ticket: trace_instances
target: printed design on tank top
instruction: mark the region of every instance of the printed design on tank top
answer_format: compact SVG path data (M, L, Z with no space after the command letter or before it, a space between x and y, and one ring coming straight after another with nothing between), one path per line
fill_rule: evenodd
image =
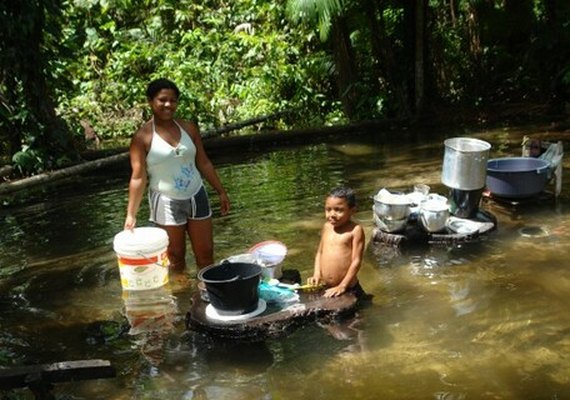
M179 172L178 176L174 176L174 186L176 190L184 191L188 188L191 183L195 178L197 171L195 165L182 165Z
M179 143L173 150L175 158L181 158L188 163L181 164L178 173L174 174L173 181L174 179L174 189L183 192L187 190L190 185L196 178L197 173L197 169L193 161L187 156L188 148L182 143L188 138L189 140L189 136L180 126L181 130L181 138Z

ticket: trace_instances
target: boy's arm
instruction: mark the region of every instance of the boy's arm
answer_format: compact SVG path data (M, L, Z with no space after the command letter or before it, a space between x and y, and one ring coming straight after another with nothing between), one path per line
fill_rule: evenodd
M364 248L365 238L364 231L360 225L356 225L353 233L352 244L352 252L351 263L343 279L337 286L327 289L324 294L325 297L333 297L338 296L346 292L347 289L356 277L361 265Z
M315 257L314 263L314 267L313 276L309 278L308 277L307 283L310 285L318 285L320 281L321 277L320 262L320 257L321 257L323 242L322 244L323 231L321 231L321 236Z

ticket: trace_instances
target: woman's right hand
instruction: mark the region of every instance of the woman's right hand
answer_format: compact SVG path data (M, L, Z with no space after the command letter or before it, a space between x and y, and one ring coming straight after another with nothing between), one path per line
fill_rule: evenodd
M135 228L136 224L136 218L131 216L127 216L125 221L124 228L126 230L132 230Z

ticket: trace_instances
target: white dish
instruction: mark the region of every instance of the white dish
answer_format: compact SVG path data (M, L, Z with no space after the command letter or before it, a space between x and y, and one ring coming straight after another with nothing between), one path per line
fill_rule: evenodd
M481 226L481 223L471 220L454 217L449 217L446 223L446 227L452 231L459 234L472 234L478 232Z
M267 306L266 302L262 299L259 299L257 308L249 313L236 315L222 315L214 308L212 304L207 305L205 311L206 316L208 319L226 323L237 323L242 322L261 314L266 310Z

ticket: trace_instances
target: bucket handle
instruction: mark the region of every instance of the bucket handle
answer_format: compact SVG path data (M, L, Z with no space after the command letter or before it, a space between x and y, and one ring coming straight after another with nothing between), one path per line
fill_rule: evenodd
M241 276L239 275L237 275L233 277L232 278L221 281L214 281L206 279L201 278L201 280L205 282L220 283L230 283L235 281L241 278Z
M238 274L231 278L223 281L224 283L228 283L233 282L241 278L242 277ZM231 263L228 259L224 260L216 267L222 266L229 267ZM209 282L208 281L207 279L203 279L204 278L199 275L199 279L205 282ZM212 266L210 267L214 267L216 266Z
M241 278L242 277L238 274L232 278L224 281L225 282L230 283L228 282L233 282ZM221 266L230 267L228 266L232 263L228 260L224 260L220 265Z
M150 263L148 264L153 264L158 266L160 267L164 267L163 265L157 262L155 262L150 259L145 255L141 252L139 251L135 252L141 257L148 261Z

